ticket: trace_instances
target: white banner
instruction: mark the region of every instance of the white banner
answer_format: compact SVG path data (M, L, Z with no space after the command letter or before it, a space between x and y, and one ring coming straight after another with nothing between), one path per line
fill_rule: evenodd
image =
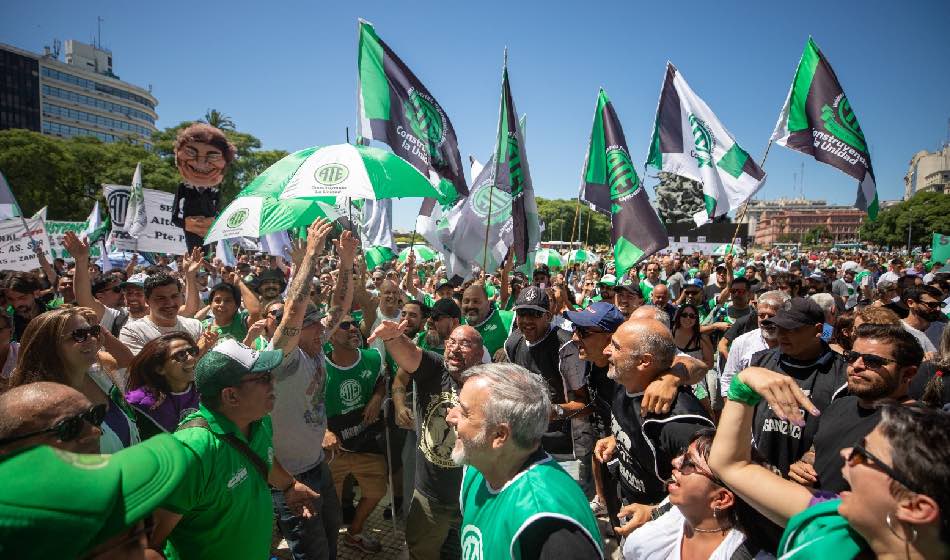
M0 270L30 271L40 267L39 260L34 251L34 243L38 244L46 253L48 260L53 261L49 251L50 242L45 228L42 219L27 219L26 223L29 228L29 233L24 226L24 221L20 218L13 218L0 221Z
M87 222L73 221L64 221L46 220L45 225L50 244L50 251L53 258L62 258L68 262L72 262L73 258L66 250L62 242L66 232L72 231L81 237L87 228ZM101 244L96 242L90 249L91 256L95 259L99 257Z
M126 220L131 187L116 185L103 185L105 195L112 225L112 237L116 247L121 250L134 250L167 254L182 255L187 252L184 231L171 223L173 194L150 189L144 189L145 211L148 221L146 226L137 239L130 237Z

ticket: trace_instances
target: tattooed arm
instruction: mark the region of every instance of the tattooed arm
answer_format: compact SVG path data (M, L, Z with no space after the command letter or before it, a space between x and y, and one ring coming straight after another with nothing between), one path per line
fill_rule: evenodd
M332 228L331 222L321 219L313 223L308 229L306 251L299 266L296 270L289 289L284 307L282 320L275 332L273 339L273 348L282 350L285 357L296 351L309 299L309 293L317 262L324 245L326 237Z
M353 295L353 264L356 252L357 240L348 229L342 233L339 240L334 240L334 245L340 258L339 269L335 288L333 292L327 319L325 323L327 339L337 329L342 317L348 313L351 307Z

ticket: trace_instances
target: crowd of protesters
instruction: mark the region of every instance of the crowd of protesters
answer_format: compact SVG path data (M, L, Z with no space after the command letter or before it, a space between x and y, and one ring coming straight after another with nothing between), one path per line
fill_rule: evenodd
M87 242L68 232L64 241L72 262L58 259L35 272L0 272L0 558L270 558L282 538L296 559L336 558L338 545L396 558L370 529L370 517L380 506L402 526L410 559L599 558L937 558L950 558L950 399L943 372L950 371L950 275L941 264L884 252L789 254L774 250L744 256L654 255L619 275L610 261L517 271L509 259L501 269L450 279L439 262L417 263L414 255L368 270L355 237L320 219L284 257L245 252L233 267L195 252L106 270L91 262Z

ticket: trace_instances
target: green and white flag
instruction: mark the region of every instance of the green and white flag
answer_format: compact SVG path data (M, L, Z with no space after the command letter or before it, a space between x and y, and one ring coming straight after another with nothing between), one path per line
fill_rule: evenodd
M801 58L786 100L771 138L777 144L812 156L818 161L832 166L857 180L859 184L855 205L859 209L866 211L871 220L876 219L879 208L876 184L867 142L853 110L832 68L813 40L809 38Z
M148 223L142 178L142 167L140 161L135 169L132 181L130 193L126 220L128 233L133 237L138 238L144 231Z
M698 226L716 217L723 216L753 196L765 182L765 172L735 140L704 101L695 94L677 69L668 62L659 102L654 130L647 162L656 169L685 177L703 184L705 208L693 216Z
M359 134L362 139L383 142L390 146L393 152L410 163L438 187L439 196L424 199L417 223L417 229L434 247L444 250L438 238L438 231L442 216L460 197L468 194L455 131L446 113L436 99L407 66L376 33L374 27L368 22L360 20L358 63L359 85Z
M0 220L10 218L22 216L22 212L4 175L0 171Z
M652 206L632 163L621 124L612 104L602 88L598 97L581 186L581 199L589 203L592 209L611 215L616 272L618 278L642 259L668 246L669 240L666 231Z
M360 230L360 237L369 271L377 265L395 258L397 248L392 237L392 206L390 198L383 200L364 200L361 211Z

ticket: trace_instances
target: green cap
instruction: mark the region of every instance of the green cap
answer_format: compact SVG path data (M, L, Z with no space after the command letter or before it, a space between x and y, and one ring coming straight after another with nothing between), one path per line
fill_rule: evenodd
M233 339L226 339L218 344L199 360L195 368L195 384L200 396L219 396L221 389L238 386L244 377L249 374L272 370L280 364L283 358L283 352L279 350L257 351L242 344Z
M0 478L3 482L3 490L0 494L0 558L76 558L129 528L153 511L177 488L187 469L187 453L181 443L169 434L161 434L112 455L81 455L45 446L30 447L0 458Z
M600 279L597 283L600 285L604 285L610 287L614 287L618 281L615 276L611 274L606 274L600 278Z

